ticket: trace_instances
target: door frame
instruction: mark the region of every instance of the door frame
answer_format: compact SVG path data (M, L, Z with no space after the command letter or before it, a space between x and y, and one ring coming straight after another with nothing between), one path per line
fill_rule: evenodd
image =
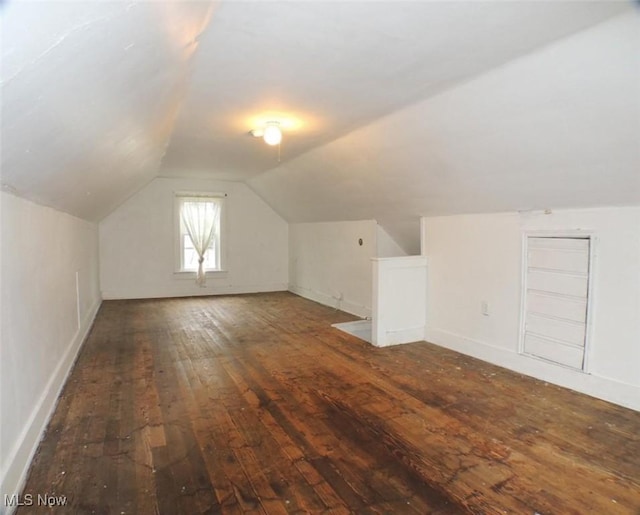
M518 343L518 354L530 358L546 362L575 371L590 374L591 356L591 344L594 322L593 312L595 303L594 290L595 274L597 263L597 256L598 236L594 230L568 230L556 229L554 230L522 230L521 255L521 288L520 317ZM529 237L548 238L568 238L589 239L589 259L586 318L584 352L582 369L578 369L530 354L526 353L524 349L524 340L527 304L526 299L527 285L528 251L528 241Z

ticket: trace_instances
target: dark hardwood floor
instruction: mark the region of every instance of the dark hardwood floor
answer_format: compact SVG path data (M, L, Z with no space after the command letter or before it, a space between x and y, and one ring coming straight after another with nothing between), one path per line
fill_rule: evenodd
M379 350L329 326L353 317L287 293L203 298L105 302L67 384L33 464L24 494L67 495L68 505L53 513L85 514L313 513L572 514L640 514L640 413L626 409L504 370L424 342ZM47 508L24 507L18 513L52 513Z

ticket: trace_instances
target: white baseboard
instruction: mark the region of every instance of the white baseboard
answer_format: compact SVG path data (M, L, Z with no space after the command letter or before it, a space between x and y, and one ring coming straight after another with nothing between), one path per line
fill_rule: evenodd
M348 299L339 300L329 294L306 288L294 285L289 285L288 290L300 296L327 306L364 318L371 318L371 307L364 306L360 304L353 302Z
M7 465L0 472L0 515L9 515L15 510L15 506L5 506L5 495L12 496L20 493L24 487L31 462L57 404L58 398L76 360L83 343L91 328L102 301L98 299L88 312L80 327L74 336L49 379L44 390L32 411L21 434L9 455Z
M424 339L424 334L425 330L423 326L415 328L410 328L392 331L388 331L376 340L378 341L373 344L378 347L384 347L421 341Z
M616 381L605 377L584 373L518 353L516 351L498 347L446 331L428 326L425 330L425 340L432 343L535 378L564 387L616 404L635 410L640 412L640 387Z
M102 291L102 298L106 300L145 299L159 298L176 298L198 296L227 295L237 294L260 293L284 291L288 291L288 285L285 283L277 283L257 285L244 285L238 286L230 285L218 286L213 282L204 288L199 288L195 287L187 291L178 289L170 289L159 291L147 291L143 290L127 291Z

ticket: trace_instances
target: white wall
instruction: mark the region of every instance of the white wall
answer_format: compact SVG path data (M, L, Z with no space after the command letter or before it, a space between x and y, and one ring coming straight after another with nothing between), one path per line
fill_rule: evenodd
M556 211L549 215L540 212L469 215L425 218L423 224L425 248L429 263L428 308L426 336L427 340L536 377L640 410L640 207ZM522 246L523 232L531 230L575 230L593 231L597 238L596 255L593 265L592 326L589 354L589 375L518 354L521 292ZM481 314L481 301L489 302L489 317Z
M2 298L0 365L0 495L16 493L25 477L26 471L71 366L100 304L98 276L98 231L96 225L3 192L1 198L1 262Z
M286 290L288 279L288 224L243 183L208 180L157 178L129 199L100 223L100 279L104 298L141 298L204 295ZM201 288L195 285L194 274L175 274L174 193L178 191L226 192L228 196L226 200L226 273L207 274L207 287Z
M376 227L376 236L377 240L376 245L376 256L379 258L406 256L407 254L394 239L390 236L385 228L378 224Z
M388 258L377 258L372 260L373 284L373 305L371 343L380 347L423 340L426 322L427 268L427 259L423 256L403 256Z
M289 289L296 294L359 316L366 317L371 315L372 297L372 283L371 258L376 257L377 250L376 235L376 222L372 220L358 221L290 224L289 250ZM360 238L363 242L362 246L358 245Z

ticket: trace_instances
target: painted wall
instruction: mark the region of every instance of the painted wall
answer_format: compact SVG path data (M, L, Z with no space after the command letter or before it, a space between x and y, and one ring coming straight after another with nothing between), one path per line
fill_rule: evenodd
M288 224L243 183L209 180L164 178L157 178L130 198L100 223L100 279L104 299L186 296L286 290L288 279ZM180 191L224 192L228 194L226 202L226 273L208 274L206 288L200 288L195 283L195 274L175 273L175 231L174 193Z
M0 403L1 432L0 437L0 495L16 493L25 477L26 471L67 375L100 304L98 276L98 229L96 225L3 192L1 196L1 292Z
M406 256L407 252L396 242L382 226L376 224L376 256L379 258Z
M424 335L426 319L427 273L427 259L423 256L402 256L404 257L378 258L372 260L373 276L373 305L371 343L380 347L411 342L422 341Z
M427 340L536 377L640 410L640 255L640 207L556 211L549 215L541 212L468 215L425 218L423 222L425 249L429 264ZM520 314L523 232L530 230L576 230L593 231L597 238L596 255L593 265L592 328L589 352L589 375L518 354ZM490 316L482 316L481 301L488 301Z
M377 224L374 220L291 224L289 243L289 287L290 291L316 301L359 316L366 317L371 315L372 297L372 277L371 258L376 257L377 249ZM363 242L362 246L358 245L360 238Z

